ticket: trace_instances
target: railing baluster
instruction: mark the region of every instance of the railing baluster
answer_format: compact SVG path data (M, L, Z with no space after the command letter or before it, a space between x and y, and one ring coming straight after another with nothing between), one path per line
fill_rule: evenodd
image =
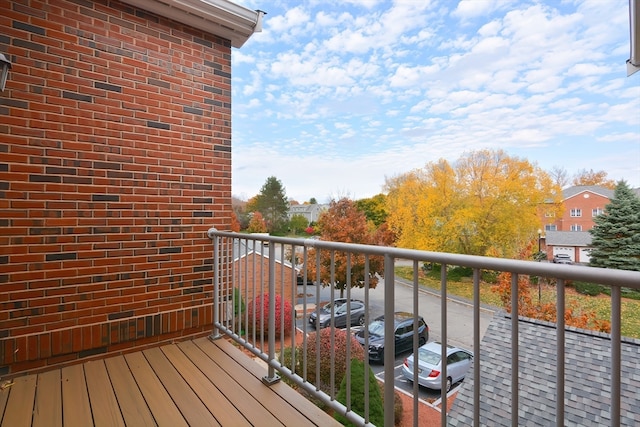
M384 299L384 316L385 320L384 325L384 374L385 382L394 380L394 363L392 363L395 359L395 346L394 323L393 321L395 308L395 297L394 288L395 284L394 259L393 255L389 254L385 254L384 259L384 288L385 292ZM394 387L391 385L384 387L384 423L385 427L390 427L394 425ZM369 350L365 344L365 351Z
M557 356L556 375L556 426L561 427L565 426L564 418L565 396L565 320L564 316L566 303L565 301L566 295L565 280L559 279L556 286L557 292L557 333L556 352Z
M513 427L518 427L519 383L518 379L519 373L519 348L518 344L519 332L519 311L518 307L519 297L519 291L518 287L519 277L517 273L512 273L511 282L511 324L512 328L511 335L511 422Z
M271 363L271 362L275 357L275 314L276 310L275 287L275 245L272 240L269 244L269 254L272 255L268 258L269 270L269 280L268 284L269 294L268 309L269 313L268 322L268 375L263 378L263 382L269 385L273 384L279 381L279 377L275 373L275 369ZM262 306L261 314L263 313L262 317L264 318L264 310Z
M414 333L413 352L414 356L413 365L413 392L414 396L419 396L419 391L418 370L419 364L418 349L419 347L417 339L418 335L418 328L414 328ZM419 290L419 264L417 260L413 260L413 313L419 313L419 306L418 302ZM418 427L419 419L419 403L418 399L413 399L413 426Z
M474 368L474 395L473 399L474 403L474 409L473 422L475 427L480 427L480 404L481 376L480 343L481 339L480 332L480 281L481 273L480 269L477 268L473 270L473 282L474 288L473 295L474 303L473 312L474 334L474 347L473 352L474 356L474 360L473 364Z
M447 372L447 295L446 291L447 279L447 264L442 263L441 268L441 348L441 361L442 365L441 374L441 425L446 427L447 423L447 395L446 386L448 373Z

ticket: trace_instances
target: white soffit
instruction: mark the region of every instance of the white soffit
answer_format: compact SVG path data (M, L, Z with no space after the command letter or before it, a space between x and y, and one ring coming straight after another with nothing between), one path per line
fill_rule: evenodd
M156 14L221 37L230 40L233 47L240 48L254 32L260 32L262 28L262 19L264 12L251 10L227 0L120 0L125 3Z

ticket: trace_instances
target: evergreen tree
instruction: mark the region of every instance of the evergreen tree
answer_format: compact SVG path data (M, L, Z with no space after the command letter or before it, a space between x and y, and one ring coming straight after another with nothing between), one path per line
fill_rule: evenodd
M351 365L351 374L350 378L351 386L351 410L363 416L365 405L364 385L365 371L364 362L357 359L353 359ZM374 425L379 426L384 425L383 401L380 387L373 371L369 367L369 422ZM347 383L346 375L342 380L336 400L346 405ZM342 424L346 426L351 426L353 425L344 415L336 413L334 418Z
M604 213L594 218L595 227L590 230L593 248L590 258L590 265L598 267L640 271L640 200L627 185L625 181L620 181L617 185L612 199L609 204L605 206Z
M288 215L289 206L283 185L276 177L272 176L267 179L260 192L255 198L255 209L261 213L267 225L267 230L271 233L279 233L284 232L288 224Z

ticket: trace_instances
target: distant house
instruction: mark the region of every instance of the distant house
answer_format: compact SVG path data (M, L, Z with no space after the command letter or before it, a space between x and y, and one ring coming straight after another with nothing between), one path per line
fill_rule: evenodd
M591 243L591 236L588 231L595 225L594 218L603 213L605 207L613 197L614 190L598 186L573 186L563 190L563 197L564 211L561 217L546 216L542 218L544 226L544 242L548 258L552 259L555 254L568 254L575 263L588 263Z
M485 334L481 344L480 425L511 426L511 408L518 408L518 426L555 425L556 379L556 365L557 361L556 344L557 330L555 324L527 319L521 319L518 326L521 345L519 349L519 405L511 404L511 318L497 314ZM572 328L567 328L565 336L565 425L595 426L610 425L610 378L611 354L610 335ZM638 358L640 354L640 340L623 338L621 349L621 426L637 426L640 422L640 410L638 390ZM449 413L451 426L464 426L473 425L473 375L469 373L463 383Z
M305 204L301 205L291 205L288 214L288 218L291 219L295 215L301 215L305 217L309 223L318 221L320 214L324 211L328 209L328 205L324 204Z
M269 293L269 276L265 273L269 271L268 264L272 255L275 259L276 267L275 282L276 280L276 293L282 294L282 289L284 289L284 298L291 302L292 290L296 288L292 285L293 281L297 279L298 268L290 262L282 258L279 250L276 250L274 255L270 254L268 246L264 245L259 241L249 240L241 241L235 240L233 250L233 268L234 286L240 286L243 291L243 297L247 303L252 300L256 295Z

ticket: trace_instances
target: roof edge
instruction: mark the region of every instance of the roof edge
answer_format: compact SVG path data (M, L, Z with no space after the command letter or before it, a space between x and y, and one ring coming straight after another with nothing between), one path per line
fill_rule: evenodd
M161 16L230 40L232 47L239 48L250 38L252 34L262 30L262 19L265 12L258 10L251 10L227 0L120 0L123 2Z

